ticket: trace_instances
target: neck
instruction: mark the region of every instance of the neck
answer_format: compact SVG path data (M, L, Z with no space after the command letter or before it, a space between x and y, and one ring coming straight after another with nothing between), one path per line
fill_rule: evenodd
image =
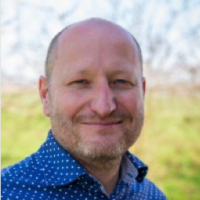
M119 179L119 175L121 160L121 158L115 160L113 160L106 163L102 163L94 162L87 163L83 161L80 161L80 162L85 169L93 176L103 185L105 192L109 195L111 194L116 186Z

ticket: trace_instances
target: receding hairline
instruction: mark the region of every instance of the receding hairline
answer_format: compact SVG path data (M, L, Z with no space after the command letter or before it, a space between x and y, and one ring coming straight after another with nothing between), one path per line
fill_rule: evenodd
M137 49L137 53L140 61L141 67L141 71L143 71L143 62L141 49L139 44L135 37L128 31L122 27L109 21L100 19L91 19L80 22L71 24L68 26L64 28L54 36L50 43L47 53L46 59L45 62L45 74L47 78L47 80L50 80L54 65L58 55L59 41L60 38L65 31L68 31L68 29L78 24L80 24L84 22L95 21L95 20L99 21L108 22L106 23L111 24L114 26L118 27L123 30L131 36L135 44Z

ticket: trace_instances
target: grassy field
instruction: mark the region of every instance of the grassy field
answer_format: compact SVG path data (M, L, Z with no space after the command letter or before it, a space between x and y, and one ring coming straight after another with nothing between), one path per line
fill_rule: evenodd
M169 200L200 200L200 161L199 157L200 153L200 98L163 96L153 96L147 95L146 102L146 112L145 125L142 134L137 142L130 150L149 165L149 172L148 177L160 187L167 196ZM1 144L2 146L1 153L2 167L5 167L22 159L38 149L45 139L50 126L49 119L43 116L39 98L36 91L23 90L23 92L2 92L2 115L1 122L2 140Z

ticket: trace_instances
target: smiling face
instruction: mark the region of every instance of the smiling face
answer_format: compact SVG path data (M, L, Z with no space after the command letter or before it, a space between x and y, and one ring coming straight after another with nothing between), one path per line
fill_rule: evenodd
M44 113L51 118L52 128L54 136L61 145L77 159L85 161L105 161L120 158L124 153L136 140L140 134L143 122L143 103L145 82L142 77L140 60L138 56L138 50L131 35L121 28L108 22L100 21L88 21L73 26L61 34L58 43L57 58L55 62L51 77L50 86L48 86L47 81L44 77L40 77L40 93L44 106Z

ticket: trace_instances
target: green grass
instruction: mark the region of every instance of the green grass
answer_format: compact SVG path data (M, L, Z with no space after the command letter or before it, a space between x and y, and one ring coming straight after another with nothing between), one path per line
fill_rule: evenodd
M175 96L147 96L146 103L146 114L145 123L142 134L137 142L130 150L148 164L149 168L148 178L155 182L167 196L171 200L198 200L200 196L200 161L199 157L200 153L200 98L186 98ZM49 119L42 114L42 107L38 95L35 91L24 90L20 92L2 92L2 117L1 121L2 139L2 168L19 161L32 153L38 149L45 139L50 126Z
M1 143L2 147L1 151L2 161L2 167L12 164L18 161L27 156L38 149L39 145L45 140L47 132L50 126L49 119L44 117L42 113L42 107L38 96L36 92L30 91L23 91L25 92L6 93L2 93L2 112L1 110L2 116L1 123L2 137L2 141Z

